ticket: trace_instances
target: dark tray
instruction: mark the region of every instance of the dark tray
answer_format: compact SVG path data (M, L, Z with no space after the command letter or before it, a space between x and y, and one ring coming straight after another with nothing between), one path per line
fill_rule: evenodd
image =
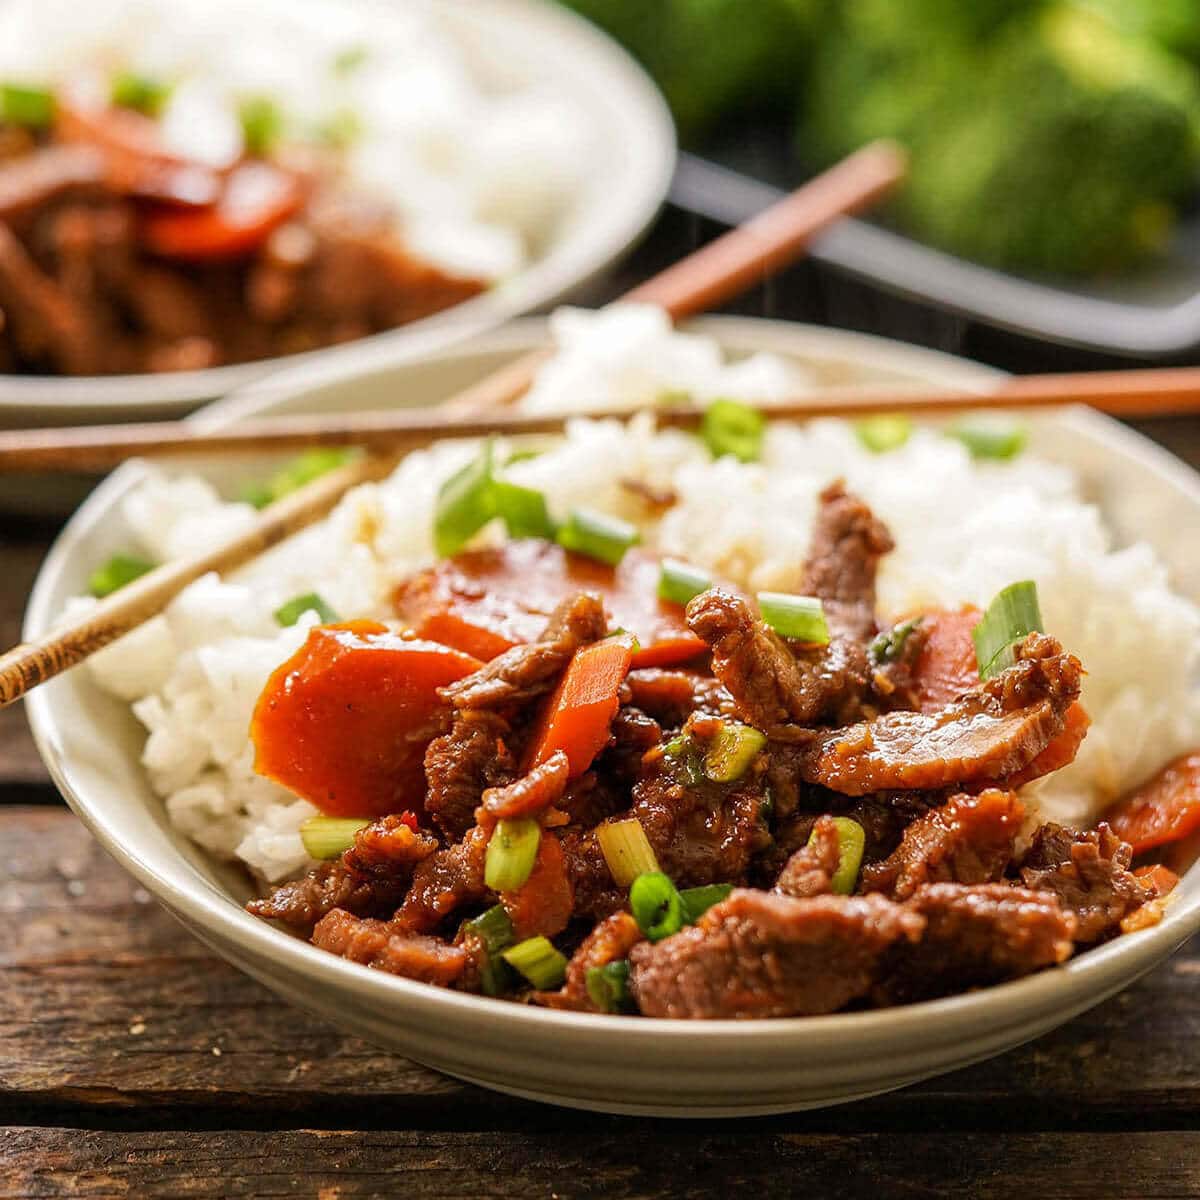
M1110 354L1145 359L1179 357L1200 347L1200 211L1182 220L1166 256L1151 269L1123 277L1088 281L1024 277L988 268L940 251L874 223L858 219L846 220L815 242L811 252L815 259L894 293L943 308L982 323L1038 339ZM674 204L724 224L739 224L803 182L808 174L791 145L791 134L782 124L725 130L702 148L703 156L682 153L671 192Z

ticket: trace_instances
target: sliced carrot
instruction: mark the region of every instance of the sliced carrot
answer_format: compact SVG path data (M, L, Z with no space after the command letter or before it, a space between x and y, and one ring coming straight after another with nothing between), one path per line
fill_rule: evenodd
M250 731L256 750L255 769L334 816L371 816L407 810L421 811L425 788L423 757L445 707L436 690L478 669L481 664L469 656L436 643L401 638L377 622L361 621L314 628L299 651L272 674L256 705Z
M542 763L557 751L562 750L569 760L571 779L582 775L608 740L610 726L619 706L618 690L630 668L632 657L630 641L625 637L612 637L582 648L575 653L558 687L546 704L532 742L531 765Z
M931 712L942 708L979 682L976 654L971 633L982 617L980 610L969 606L957 611L935 610L921 615L924 640L921 651L914 665L913 674L918 709L923 712Z
M1154 888L1156 897L1166 896L1179 884L1179 876L1167 866L1160 864L1150 864L1137 868L1132 872L1135 877Z
M532 872L524 884L512 892L501 893L500 900L512 923L515 938L523 939L539 935L553 937L564 929L570 920L574 902L573 891L566 872L565 860L558 838L551 834L543 832Z
M1080 702L1075 701L1067 711L1064 718L1064 728L1029 765L1026 769L1006 782L1015 788L1069 765L1074 760L1090 726L1090 717Z
M1104 816L1116 834L1131 845L1136 853L1179 841L1200 830L1200 752L1193 752L1176 759L1146 783L1117 802Z

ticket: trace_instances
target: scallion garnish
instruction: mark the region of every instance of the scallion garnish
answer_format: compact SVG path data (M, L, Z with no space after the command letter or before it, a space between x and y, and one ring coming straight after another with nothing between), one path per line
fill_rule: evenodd
M343 77L353 72L365 62L369 54L368 46L357 44L346 47L338 52L333 59L332 68L335 74Z
M731 883L719 883L684 889L679 892L685 921L689 925L694 923L712 906L726 899L734 888Z
M489 951L495 953L511 945L513 937L513 928L511 920L502 905L496 904L478 916L463 923L462 930L478 937Z
M493 474L493 440L489 438L483 444L477 456L447 479L439 490L435 506L434 533L435 548L440 556L447 557L457 552L485 525L498 515Z
M948 429L948 433L965 445L973 457L978 459L1005 460L1013 458L1024 448L1028 434L1026 427L1012 420L996 416L977 415L959 420Z
M303 822L299 830L301 840L307 853L313 859L331 859L352 847L356 833L370 823L369 818L339 818L324 816L314 816Z
M909 637L921 623L922 617L914 617L878 634L868 645L868 657L873 666L878 666L898 660L903 653Z
M539 935L523 941L501 953L502 959L519 972L534 987L540 990L555 988L561 985L565 977L567 960L546 937Z
M912 421L902 414L882 414L877 416L865 418L855 423L854 429L859 442L872 453L885 453L902 447L910 438L912 431Z
M94 571L89 577L88 590L95 598L104 598L154 569L155 564L147 560L133 556L119 554L111 557L105 564Z
M568 521L558 530L557 540L564 548L614 566L620 563L627 550L640 540L640 534L635 526L623 520L594 510L578 508L571 511Z
M528 818L498 821L488 843L485 860L485 883L492 891L503 892L516 890L526 882L533 868L542 834L538 821Z
M116 106L135 110L151 117L158 117L171 93L171 86L164 81L134 72L123 72L114 77L111 88L111 101Z
M862 826L854 820L844 817L834 817L833 821L838 833L839 861L831 880L831 886L834 893L848 895L852 893L856 884L865 849L865 832Z
M318 593L308 593L292 598L274 612L274 618L281 627L293 627L305 612L316 611L322 623L337 622L340 618Z
M55 94L47 89L35 86L4 82L0 87L0 122L35 128L48 127L54 120L56 108Z
M1034 581L1019 581L1001 590L990 603L983 617L972 632L980 678L985 681L1015 662L1014 646L1030 633L1044 631L1036 587Z
M639 875L658 872L659 865L640 821L634 817L621 820L601 822L595 830L600 847L614 881L621 887L629 887Z
M495 480L494 485L496 506L499 514L504 521L509 536L513 538L529 538L534 537L553 540L557 531L556 525L550 516L544 495L537 490L504 480Z
M284 127L284 117L281 109L271 97L259 94L244 97L239 103L238 112L246 152L253 156L264 156L268 154L282 135Z
M725 721L711 743L704 761L704 772L711 781L724 783L736 781L743 775L766 745L767 740L764 734L753 727L733 721Z
M766 418L757 410L735 400L719 399L712 402L703 415L700 432L702 439L715 459L729 454L743 462L755 462L761 457L762 444L766 428Z
M353 451L340 448L314 448L303 453L283 465L265 481L248 485L241 491L241 499L260 509L299 489L320 476L346 463Z
M774 592L761 592L756 596L763 620L783 637L811 644L828 644L830 637L821 600L816 597Z
M585 975L585 984L588 995L594 1005L602 1012L617 1013L629 1007L630 997L628 987L630 965L627 960L615 960L602 966L589 968Z
M678 559L667 558L662 561L658 586L658 595L660 599L685 606L695 596L709 589L712 585L712 580L704 571Z
M686 734L680 733L662 746L662 753L674 779L685 786L694 786L703 782L705 778L704 767L704 756L697 740Z
M363 132L363 121L357 111L343 104L315 125L313 132L319 140L333 147L342 148L348 147L360 138Z
M683 907L680 895L669 877L657 871L640 875L634 881L630 890L630 905L632 913L642 932L649 940L657 942L679 931L684 925Z

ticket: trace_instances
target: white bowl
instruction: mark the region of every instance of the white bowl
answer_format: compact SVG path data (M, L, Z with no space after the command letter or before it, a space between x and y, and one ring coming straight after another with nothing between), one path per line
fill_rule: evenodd
M518 314L539 310L580 288L628 249L647 228L665 197L676 159L673 123L657 89L625 51L585 21L548 0L473 0L469 3L437 4L433 13L479 78L509 84L537 81L566 98L582 112L595 146L590 169L553 239L525 269L484 294L420 321L343 346L298 355L195 371L96 377L0 375L0 426L13 427L177 416L283 366L344 355L365 346L377 347L390 356L415 356L497 325Z
M144 735L126 707L102 694L78 670L42 688L27 701L30 720L45 761L70 804L113 855L211 948L287 999L345 1030L462 1078L527 1097L604 1111L696 1116L749 1115L820 1106L867 1096L983 1059L1037 1036L1115 993L1162 960L1200 927L1200 869L1188 873L1160 925L1082 954L1063 967L976 993L895 1009L800 1019L692 1023L547 1011L429 987L349 964L242 912L249 882L232 869L212 862L171 828L137 761ZM1037 451L1076 467L1122 539L1144 537L1172 568L1177 587L1200 599L1200 567L1187 543L1200 518L1200 477L1135 433L1087 410L1045 416L1032 430ZM515 353L544 342L544 324L530 321L424 363L319 372L297 370L215 407L205 419L243 417L254 412L431 402ZM993 373L960 360L858 335L747 319L715 319L697 323L735 353L768 350L800 359L830 381L888 379L958 387L984 386ZM103 483L65 529L38 577L27 616L26 637L44 632L70 595L83 591L89 570L120 547L126 537L117 505L143 472L132 463ZM213 463L205 471L216 481L231 481L230 465Z

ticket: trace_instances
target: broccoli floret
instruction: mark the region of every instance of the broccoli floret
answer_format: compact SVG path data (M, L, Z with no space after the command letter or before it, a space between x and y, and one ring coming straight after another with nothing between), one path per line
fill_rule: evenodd
M806 27L815 20L816 5L822 0L562 0L566 4L601 27L638 57L663 91L685 141L692 139L733 110L769 104L790 105L798 93L802 74L799 64L807 44Z

